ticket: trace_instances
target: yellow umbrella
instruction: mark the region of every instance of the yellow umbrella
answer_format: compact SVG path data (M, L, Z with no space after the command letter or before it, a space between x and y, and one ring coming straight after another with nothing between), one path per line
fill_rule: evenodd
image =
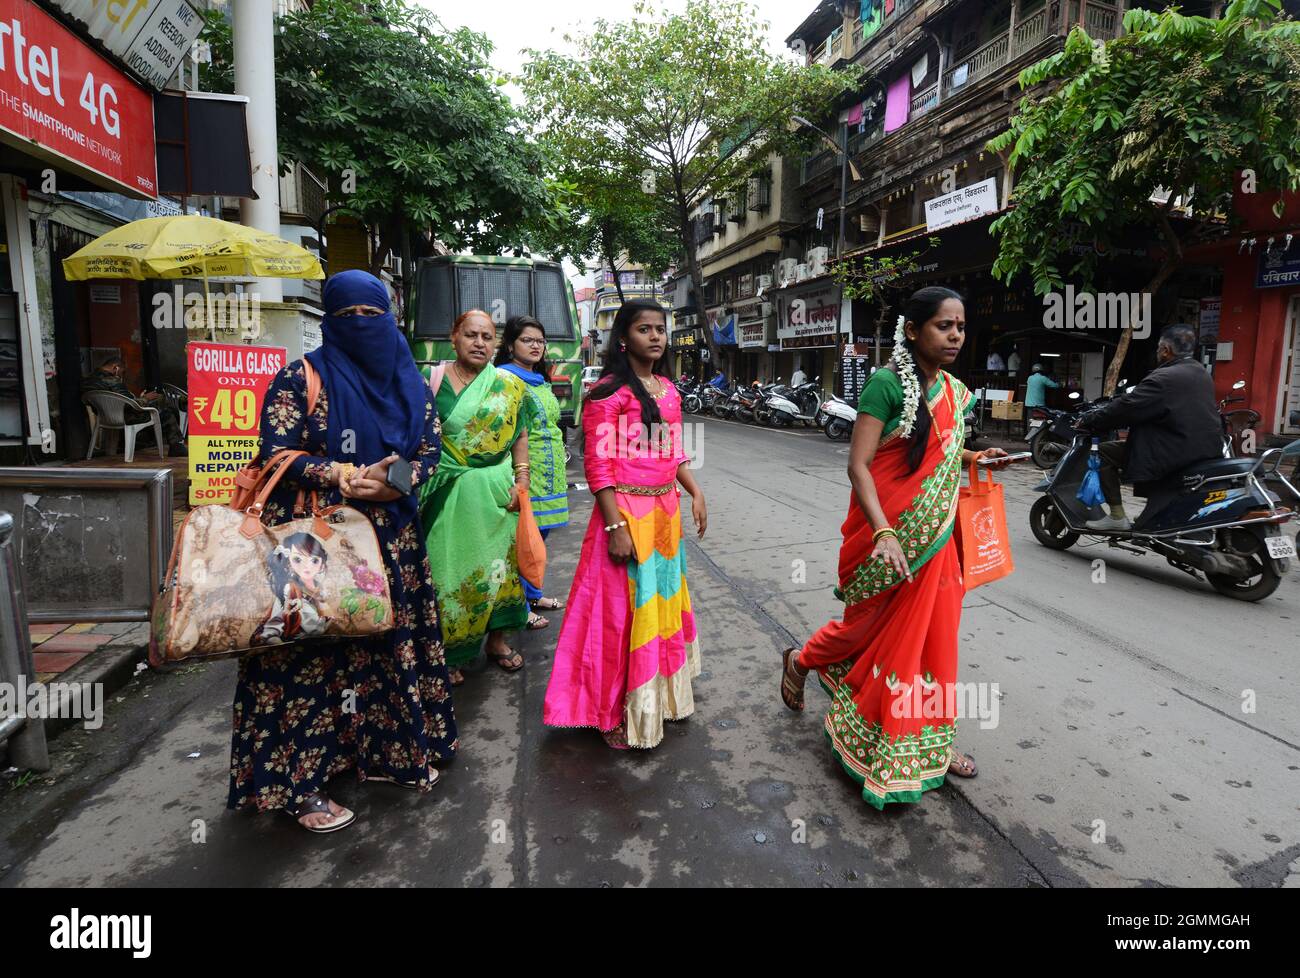
M266 232L221 220L195 215L175 215L137 220L110 231L63 260L64 275L70 282L94 279L173 279L217 276L321 279L325 277L318 258L306 249Z

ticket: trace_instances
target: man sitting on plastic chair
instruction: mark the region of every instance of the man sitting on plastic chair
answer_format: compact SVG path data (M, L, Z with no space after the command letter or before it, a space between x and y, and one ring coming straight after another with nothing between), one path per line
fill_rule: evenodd
M125 366L121 357L113 356L103 362L100 366L83 385L83 391L105 391L130 398L142 407L151 407L158 411L169 455L185 456L187 450L180 429L178 408L168 398L157 392L152 391L136 396L124 382ZM143 412L127 408L127 423L141 423L149 420L149 416Z

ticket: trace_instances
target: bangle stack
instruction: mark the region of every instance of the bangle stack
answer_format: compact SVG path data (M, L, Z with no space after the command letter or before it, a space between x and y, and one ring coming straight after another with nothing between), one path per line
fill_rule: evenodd
M891 526L885 526L875 531L872 538L874 544L884 537L889 537L897 539L897 533Z
M625 527L629 524L624 520L604 527L605 532L609 533L621 527Z

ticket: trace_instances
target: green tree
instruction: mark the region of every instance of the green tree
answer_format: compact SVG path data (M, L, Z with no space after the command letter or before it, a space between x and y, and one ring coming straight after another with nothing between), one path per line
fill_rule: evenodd
M1187 245L1222 234L1236 180L1246 180L1242 188L1277 193L1300 188L1300 24L1280 17L1280 0L1233 0L1220 20L1133 8L1124 15L1125 35L1102 46L1075 27L1062 50L1020 73L1025 90L1055 79L1061 84L1048 95L1024 98L1009 130L987 144L994 153L1010 148L1009 163L1015 173L1014 209L992 223L1000 251L992 271L1005 282L1027 270L1039 295L1061 288L1069 274L1091 287L1100 251L1120 240L1132 228L1156 227L1164 243L1162 260L1144 290L1153 296L1182 265ZM1121 335L1105 377L1105 393L1113 393L1140 313L1136 308ZM1065 221L1082 225L1086 240L1104 246L1076 257L1072 249L1078 237L1061 233ZM1175 222L1171 216L1178 199L1194 203L1193 220Z
M841 287L843 298L877 304L873 350L875 366L881 366L881 353L890 311L911 287L909 278L920 270L920 258L941 243L938 237L930 237L926 248L890 256L869 255L849 257L835 264L832 270L833 279ZM894 334L892 328L889 333L891 340Z
M520 79L534 126L567 159L584 161L611 179L646 187L665 222L671 225L696 294L702 278L690 213L703 200L732 188L773 152L789 151L806 144L806 137L794 131L792 115L820 115L833 98L854 84L857 72L835 72L823 66L805 67L770 55L764 48L766 25L758 21L754 8L739 0L689 0L682 12L670 12L639 2L631 19L618 22L596 19L590 32L579 37L564 36L576 52L533 51ZM716 357L712 335L707 340Z
M379 233L378 263L389 250L426 249L436 237L451 247L491 253L528 246L532 237L557 247L566 216L562 189L546 177L543 156L500 88L506 82L489 67L490 41L468 29L447 30L429 11L398 0L317 0L309 9L284 15L277 20L276 51L277 119L281 165L296 161L327 171L332 204L345 203ZM218 92L234 90L230 26L218 16L209 18L206 35L213 46L213 63L204 83Z

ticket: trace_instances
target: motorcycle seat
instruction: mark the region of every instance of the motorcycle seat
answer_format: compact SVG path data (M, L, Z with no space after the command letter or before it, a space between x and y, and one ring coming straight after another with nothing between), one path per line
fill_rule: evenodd
M1246 474L1254 469L1258 460L1252 457L1228 458L1213 459L1199 462L1178 472L1178 477L1185 481L1191 480L1202 481L1214 478Z

